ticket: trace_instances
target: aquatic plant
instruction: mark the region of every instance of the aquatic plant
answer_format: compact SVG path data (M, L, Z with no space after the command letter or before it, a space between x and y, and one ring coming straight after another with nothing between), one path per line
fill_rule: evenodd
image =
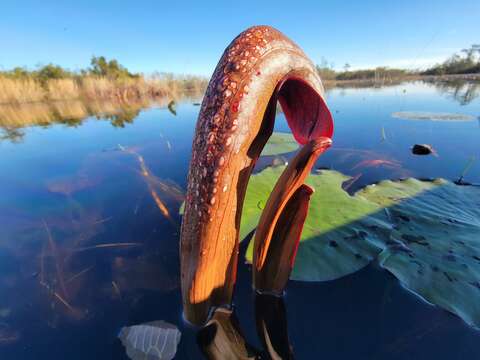
M304 146L285 170L271 196L259 225L259 235L256 239L258 259L254 266L254 286L281 287L284 280L283 275L279 282L261 281L257 274L262 274L267 264L266 257L276 233L289 230L274 227L288 225L280 221L284 210L291 211L295 208L308 208L308 196L302 196L297 203L296 193L304 189L303 182L317 158L330 146L333 129L332 117L324 101L323 87L313 64L295 44L278 31L268 26L258 26L245 30L227 47L211 79L201 107L193 143L186 200L181 232L181 262L183 305L186 319L196 324L204 324L211 309L220 306L227 306L231 303L236 274L240 217L247 183L254 165L272 132L277 102L281 105L288 123L297 142ZM278 262L277 267L286 265Z
M368 186L351 196L342 189L342 184L350 178L332 170L322 170L308 177L306 184L323 190L312 194L310 201L310 210L304 225L293 271L291 276L293 280L312 281L334 280L359 270L377 258L382 267L393 273L405 286L428 301L456 314L471 326L480 327L480 244L478 240L480 235L480 188L476 186L460 186L446 180L420 181L412 178L400 181L383 181L377 184ZM286 168L281 166L267 169L251 177L246 194L240 231L241 239L253 231L261 215L262 207L258 204L265 204L277 180ZM252 241L247 252L247 260L254 261Z
M178 98L184 94L190 94L201 95L206 88L206 81L203 77L190 75L175 75L163 73L159 73L146 77L141 74L133 74L115 59L108 60L102 56L93 56L91 60L91 67L75 72L70 71L54 64L48 64L31 71L24 68L15 68L9 71L0 71L0 104L17 104L43 101L72 100L84 100L137 101L155 98Z

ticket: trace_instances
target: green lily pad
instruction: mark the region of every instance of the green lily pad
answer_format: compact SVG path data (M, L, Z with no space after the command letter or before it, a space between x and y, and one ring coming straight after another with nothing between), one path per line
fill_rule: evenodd
M417 120L424 121L422 120L435 121L471 121L476 120L474 116L464 114L432 112L416 111L405 111L401 112L396 112L392 113L392 117L400 119L409 120Z
M367 216L377 212L379 206L360 197L352 197L342 189L341 184L350 178L342 174L334 171L321 171L321 173L309 176L306 183L318 190L311 196L309 212L304 226L293 272L291 278L295 280L312 281L320 281L333 280L361 269L377 256L380 250L376 243L382 241L378 239L378 234L388 232L391 225L381 218ZM277 179L284 170L285 166L268 168L250 178L242 215L240 231L241 240L256 227L261 213ZM247 260L251 262L253 255L253 246L252 242L247 250ZM370 229L379 230L375 232Z
M386 182L377 188L369 198L378 203L391 193L389 188L395 185L401 196L408 195L410 187L418 187L426 189L418 194L389 207L390 217L394 226L386 245L379 258L381 266L396 276L406 288L418 294L427 301L458 315L467 323L480 328L480 188L471 186L459 186L444 180L438 180L432 183L427 183L411 179L400 183Z
M404 286L428 301L458 315L470 325L480 328L480 188L472 186L459 186L444 180L438 180L429 182L410 179L399 181L385 181L367 187L350 197L340 186L348 177L334 171L322 171L309 177L306 182L317 190L311 198L309 214L306 221L291 278L295 280L314 281L332 280L352 273L362 268L379 255L379 263L398 278ZM256 226L263 207L277 179L286 167L268 168L251 177L248 187L240 231L242 238ZM252 259L252 243L247 252L247 261Z
M262 152L260 156L269 156L282 154L290 152L297 150L299 146L291 133L286 133L274 132L269 139Z

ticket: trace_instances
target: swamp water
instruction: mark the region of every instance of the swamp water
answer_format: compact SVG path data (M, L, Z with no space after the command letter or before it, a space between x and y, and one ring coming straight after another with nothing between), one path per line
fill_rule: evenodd
M182 333L176 359L197 359L201 357L194 331L182 321L179 275L178 243L181 218L178 214L183 199L193 134L199 107L186 100L176 105L176 116L164 107L139 108L123 117L103 116L49 122L48 126L19 127L11 119L0 134L0 305L0 359L128 359L118 335L122 327L160 320L176 325ZM480 101L478 84L435 84L414 82L381 88L334 88L326 96L335 121L334 146L319 159L316 167L336 170L353 178L345 187L351 194L367 185L386 179L414 178L429 179L438 177L480 184ZM309 359L322 357L336 359L480 359L480 332L455 315L427 303L405 287L375 261L360 270L332 281L318 282L290 281L284 298L289 337L296 359ZM235 296L236 313L247 341L258 348L250 269L243 263L246 242L241 245L239 273ZM260 158L256 172L288 160L292 153ZM450 121L412 116L412 111L466 115ZM410 151L413 144L431 144L435 150L435 155L417 156ZM282 115L278 113L275 132L289 132ZM410 114L403 119L397 115L401 112Z

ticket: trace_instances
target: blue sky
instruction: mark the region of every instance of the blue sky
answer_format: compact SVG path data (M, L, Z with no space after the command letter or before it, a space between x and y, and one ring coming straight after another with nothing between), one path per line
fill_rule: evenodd
M165 1L77 0L2 0L0 11L0 68L7 69L17 66L33 67L38 64L55 63L74 70L88 65L92 54L116 58L131 70L146 73L157 71L210 75L223 50L239 32L251 25L266 24L276 27L298 43L315 62L319 63L323 57L340 69L347 61L354 68L385 66L410 68L423 67L443 60L451 54L474 43L480 43L480 0L448 1L444 0L432 1L411 0L397 1L382 0L340 1L206 1L189 2L180 0Z

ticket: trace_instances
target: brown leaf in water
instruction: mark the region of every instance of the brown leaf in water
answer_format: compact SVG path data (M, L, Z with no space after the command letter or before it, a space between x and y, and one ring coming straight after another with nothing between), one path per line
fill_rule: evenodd
M175 200L179 204L184 201L185 197L183 190L175 183L169 180L162 180L152 174L147 180L152 188L156 190L161 192L163 196L169 197Z
M160 211L167 219L172 220L172 219L169 212L167 208L161 200L155 190L151 189L150 188L150 192L156 204Z
M161 180L154 176L146 164L143 156L139 154L130 148L126 148L120 145L119 146L120 150L135 156L140 166L140 172L144 179L148 187L150 193L155 203L159 209L162 214L170 221L175 224L167 207L160 197L158 192L156 190L157 187L163 192L174 198L174 199L180 203L183 199L183 194L179 187L175 185L170 184L167 182Z

